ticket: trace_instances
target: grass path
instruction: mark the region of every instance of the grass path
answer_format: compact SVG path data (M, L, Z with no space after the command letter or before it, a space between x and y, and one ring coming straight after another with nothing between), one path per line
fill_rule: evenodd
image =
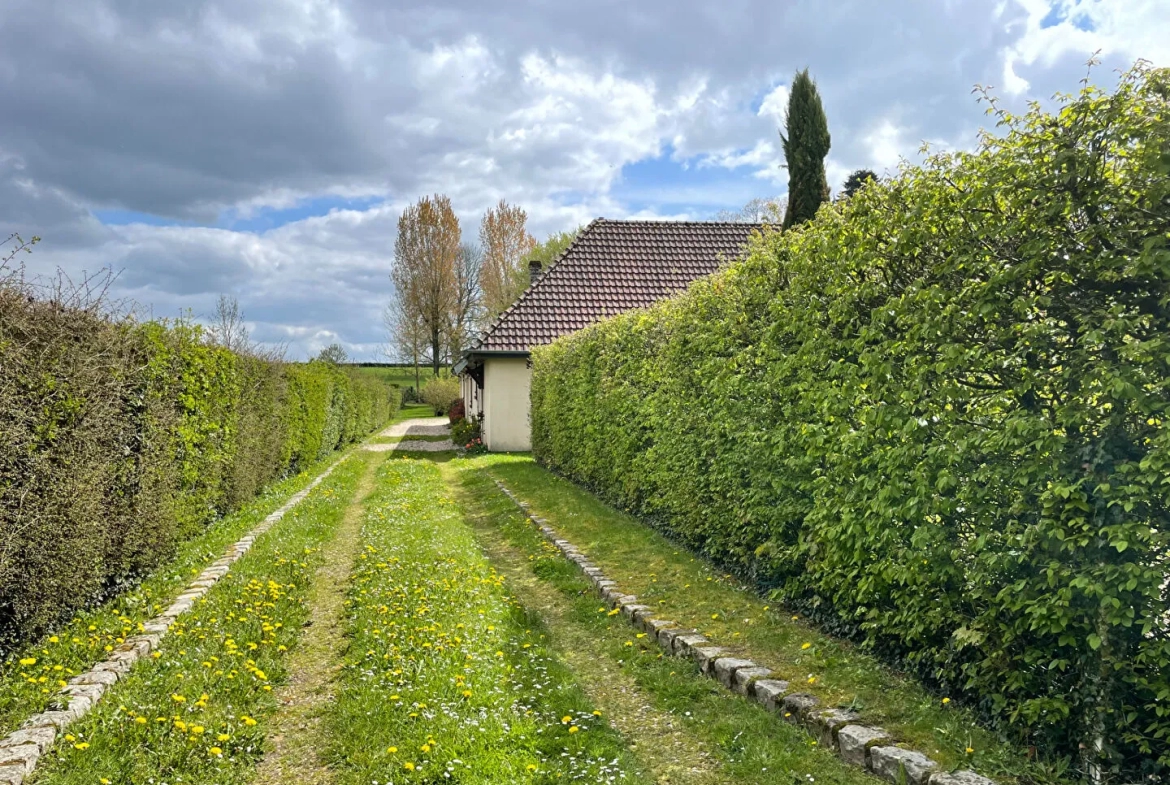
M518 594L527 607L545 622L557 647L573 651L564 655L591 698L606 710L610 723L622 731L646 772L656 781L674 783L758 783L762 785L791 785L796 782L855 785L878 782L866 773L844 764L829 750L819 748L803 730L782 721L756 704L728 692L700 674L689 662L664 657L655 642L631 628L623 618L611 615L582 574L536 531L482 469L497 459L454 460L445 471L459 490L458 497L488 552L524 590Z
M380 466L377 490L367 501L361 554L347 594L347 646L337 699L330 708L328 756L340 784L456 781L465 785L565 781L643 783L630 752L577 684L573 673L550 649L548 629L515 598L505 577L484 557L443 481L435 461L393 456Z
M711 785L730 782L711 754L705 741L688 730L678 718L653 706L653 697L645 693L631 676L598 652L595 639L583 626L572 623L573 608L564 595L535 575L525 552L510 543L489 509L475 495L484 488L471 489L461 482L458 471L447 466L443 478L466 510L465 518L474 529L478 542L492 562L501 570L524 605L539 615L549 627L554 648L576 675L584 691L623 736L653 782L687 785Z
M322 564L315 574L307 596L308 624L298 647L289 658L287 682L276 691L278 708L270 721L265 755L258 768L255 782L259 785L290 785L297 783L324 785L333 781L332 773L321 754L328 744L322 726L322 716L335 697L335 681L344 645L343 631L345 591L361 547L362 506L375 487L375 474L383 456L366 459L366 466L334 537L322 547L320 554Z

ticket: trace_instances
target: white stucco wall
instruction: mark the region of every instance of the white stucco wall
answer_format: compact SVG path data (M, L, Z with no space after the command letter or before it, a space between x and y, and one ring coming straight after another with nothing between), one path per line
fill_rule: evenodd
M484 362L483 419L484 426L483 435L485 446L492 451L527 451L531 449L531 440L529 414L530 408L530 386L531 374L526 357L515 358L506 357L502 358L486 358Z

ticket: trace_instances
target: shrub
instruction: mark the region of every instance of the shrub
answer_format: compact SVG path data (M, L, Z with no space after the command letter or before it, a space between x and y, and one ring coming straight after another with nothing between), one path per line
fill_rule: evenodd
M37 634L74 611L109 596L169 556L179 542L248 499L271 480L298 470L382 425L398 407L398 394L386 385L326 363L282 364L237 354L209 343L200 326L182 322L135 322L106 316L99 306L42 299L17 276L0 279L0 650Z
M448 417L451 423L453 424L464 419L466 414L465 406L463 398L458 398L451 406L447 412Z
M434 408L436 416L444 415L460 396L460 384L457 379L450 377L443 378L433 378L422 385L421 396L422 401Z
M940 154L888 181L874 182L798 230L759 238L746 258L674 299L606 321L534 352L532 440L537 458L627 507L866 646L900 661L948 694L964 695L1002 729L1049 752L1128 774L1162 774L1170 761L1170 482L1170 122L1170 72L1138 65L1108 95L1092 88L1062 99L1059 113L995 114L1003 133L983 135L977 152Z
M479 421L472 419L465 419L454 422L451 427L451 439L455 446L466 448L470 445L472 441L481 437L481 427Z

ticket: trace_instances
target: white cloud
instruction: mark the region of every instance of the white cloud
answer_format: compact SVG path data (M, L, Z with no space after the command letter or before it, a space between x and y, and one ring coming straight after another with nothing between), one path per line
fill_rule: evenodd
M1170 62L1170 26L1164 0L1057 0L1064 22L1047 27L1048 0L907 1L893 5L844 0L828 22L818 4L747 3L717 6L697 0L630 5L551 4L519 8L461 0L153 0L8 0L5 18L8 45L0 53L0 102L11 108L0 125L0 230L43 235L32 264L77 271L109 265L124 271L116 287L164 315L209 312L219 291L238 294L258 337L291 341L293 356L305 356L336 339L360 357L377 347L397 214L424 193L447 192L471 235L481 211L502 197L526 207L536 234L580 225L599 215L701 217L760 196L775 196L786 184L779 138L792 72L809 65L821 90L834 143L825 168L835 190L853 168L895 169L902 156L914 160L921 138L950 147L970 146L983 115L968 92L974 83L1000 83L1009 104L1075 89L1091 51L1102 48L1106 73L1138 56ZM374 199L367 209L339 209L260 233L199 226L102 226L90 213L102 210L138 211L205 225L296 209L324 196Z
M789 96L788 87L782 84L772 89L764 98L757 113L758 116L769 118L779 126L784 124Z
M884 171L892 173L896 170L901 160L908 152L908 145L903 136L903 130L889 118L884 118L864 136L864 141L868 154L868 163L880 173Z

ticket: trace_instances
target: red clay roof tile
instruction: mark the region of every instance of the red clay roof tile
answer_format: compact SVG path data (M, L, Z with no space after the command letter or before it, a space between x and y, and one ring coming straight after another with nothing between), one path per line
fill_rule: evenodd
M741 256L752 233L761 230L762 224L707 222L645 221L620 221L597 219L584 228L573 243L525 293L486 330L470 351L527 351L530 347L545 344L603 318L644 306L682 290L695 279L714 273L722 264Z

